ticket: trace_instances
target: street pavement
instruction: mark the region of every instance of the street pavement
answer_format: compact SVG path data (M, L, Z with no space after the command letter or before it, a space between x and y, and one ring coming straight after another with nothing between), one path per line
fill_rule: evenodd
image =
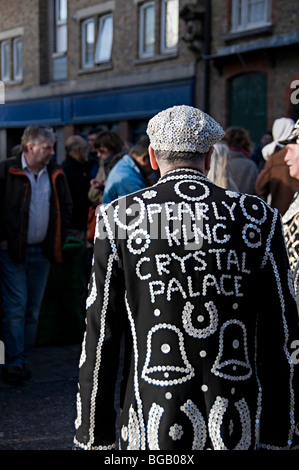
M44 346L36 347L30 357L29 365L33 373L32 378L20 386L13 386L4 383L0 376L0 450L71 450L72 446L75 427L74 422L76 418L76 399L78 379L78 367L81 349L81 344L76 344L57 346Z

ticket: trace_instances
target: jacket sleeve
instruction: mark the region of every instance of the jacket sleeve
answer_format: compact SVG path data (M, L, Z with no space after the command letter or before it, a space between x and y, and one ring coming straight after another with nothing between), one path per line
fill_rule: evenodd
M98 216L95 235L94 260L91 276L89 295L87 300L86 325L79 367L79 388L77 396L77 418L75 423L76 431L74 442L77 448L88 450L94 449L103 450L109 450L115 448L115 428L116 412L114 406L115 388L118 372L120 347L124 324L125 310L124 293L124 277L120 262L110 230L105 227L102 216Z
M94 204L100 204L102 201L104 189L104 186L103 186L99 188L95 188L91 186L88 193L88 197L90 201ZM95 178L100 184L105 184L106 178L105 171L104 169L100 164L97 174Z
M257 421L260 425L260 447L267 449L285 449L298 446L299 410L298 396L299 384L298 366L293 359L293 347L299 339L298 315L295 292L286 249L280 215L275 210L269 235L266 244L266 248L260 272L258 283L260 287L257 297L259 304L259 313L257 325L257 379L260 386L259 391L258 416Z
M130 194L138 191L145 188L146 186L145 182L140 178L130 174L130 178L125 179L125 178L119 181L118 180L111 184L109 184L109 180L107 181L107 185L104 192L103 200L103 204L108 203L116 199Z

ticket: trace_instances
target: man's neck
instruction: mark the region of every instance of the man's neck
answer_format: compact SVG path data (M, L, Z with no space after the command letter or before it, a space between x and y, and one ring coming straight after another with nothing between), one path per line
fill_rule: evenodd
M45 168L45 165L42 163L38 162L32 162L29 156L30 155L23 153L27 165L31 172L37 175L41 170Z
M161 166L160 169L160 173L161 177L171 170L175 170L181 168L186 168L195 169L199 171L205 175L206 177L207 172L205 172L205 169L203 164L201 163L196 163L184 162L182 163L177 165L173 165Z

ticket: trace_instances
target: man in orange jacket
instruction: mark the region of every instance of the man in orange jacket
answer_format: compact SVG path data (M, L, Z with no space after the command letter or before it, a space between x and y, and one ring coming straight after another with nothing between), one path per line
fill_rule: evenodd
M65 236L65 230L71 214L72 202L65 176L61 168L53 161L55 138L53 131L49 129L30 126L25 129L21 142L22 152L19 156L0 162L0 280L2 300L2 337L5 347L5 364L2 369L2 379L9 383L17 384L31 377L31 372L28 368L26 358L34 345L39 313L48 277L51 262L62 262L62 247Z

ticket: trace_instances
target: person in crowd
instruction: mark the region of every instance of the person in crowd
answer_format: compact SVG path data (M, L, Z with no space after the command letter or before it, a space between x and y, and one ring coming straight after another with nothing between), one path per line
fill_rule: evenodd
M66 142L66 157L62 164L68 183L73 203L73 207L72 214L67 233L68 236L74 237L82 242L82 252L83 250L82 266L77 266L77 269L81 271L81 275L80 288L78 292L78 297L82 314L85 317L85 306L91 267L91 259L87 244L87 232L89 208L92 206L88 196L90 186L89 165L87 160L88 150L88 146L86 140L82 137L78 135L73 135L68 138Z
M74 236L82 241L86 245L87 220L90 203L88 196L90 185L88 170L87 156L88 150L87 144L84 138L78 135L73 135L68 138L66 142L66 157L62 164L63 169L67 179L73 203L72 217L71 218L68 230L68 234Z
M126 153L125 149L125 145L123 141L115 131L110 130L99 133L94 143L97 153L99 162L98 171L96 177L90 181L90 188L88 194L89 200L91 201L92 205L89 210L88 221L88 232L87 236L90 247L90 254L92 259L94 232L95 232L96 216L96 207L102 202L104 190L107 178L112 168L122 157Z
M279 141L284 141L290 134L293 128L295 123L293 119L289 118L282 117L274 120L272 127L272 137L273 135L272 141L263 147L262 152L263 157L266 162L269 157L280 149L285 147Z
M295 288L298 308L299 312L299 192L297 191L288 209L284 214L282 219L283 221L284 230L289 257L291 270L293 274ZM299 120L298 120L290 133L284 140L280 141L280 144L287 146L284 158L291 177L295 179L299 184Z
M14 146L13 147L11 150L11 157L17 157L21 152L21 146L22 145L18 144Z
M101 205L96 230L93 268L87 306L87 323L79 366L79 384L77 398L77 417L75 423L74 449L109 450L116 448L114 393L118 375L120 345L124 333L124 363L120 397L119 450L163 450L179 452L211 449L220 450L289 449L298 445L298 405L293 395L298 388L298 366L290 359L292 342L299 338L298 315L279 213L257 197L221 188L207 179L213 146L223 138L224 131L216 121L200 110L189 106L181 105L161 111L148 122L147 131L150 141L149 151L152 168L160 170L161 178L153 186Z
M211 158L210 169L208 173L208 177L212 182L221 187L227 189L238 191L238 188L232 177L230 166L230 154L228 146L224 142L220 142L215 144L213 148L213 152Z
M230 150L230 165L232 176L240 192L255 195L255 184L258 173L258 169L256 163L252 160L250 155L251 143L247 130L241 127L229 127L226 131L224 139Z
M102 132L103 128L99 126L91 128L88 132L87 138L88 148L88 163L90 168L89 171L89 175L90 179L94 179L96 176L98 171L99 165L99 161L97 153L97 151L94 147L94 142L98 134Z
M149 179L153 172L150 162L148 150L149 144L149 140L147 136L139 140L131 149L129 153L124 155L116 164L109 173L106 183L103 196L103 203L108 203L117 198L137 191L153 184L153 182Z
M294 126L294 120L287 118L279 118L274 121L272 129L274 140L262 149L263 156L265 161L265 165L262 171L258 175L255 186L256 194L265 199L272 207L277 208L282 215L286 212L299 186L298 180L290 176L288 167L285 161L286 148L278 141L286 139L291 132Z
M97 151L99 162L99 168L96 177L90 181L90 188L88 196L91 202L96 205L100 204L102 201L106 180L112 168L123 156L126 153L124 143L120 137L115 131L110 130L101 132L94 141L94 146Z
M35 343L38 320L51 262L62 262L62 248L66 235L66 231L70 218L72 203L67 181L63 170L50 159L54 153L55 135L51 129L29 126L24 131L21 142L21 155L0 162L0 279L2 302L2 337L5 347L5 364L2 368L2 378L6 383L19 384L32 376L28 365L27 357Z
M265 162L265 161L262 154L262 149L267 145L273 141L272 131L267 131L262 135L260 143L256 145L251 155L252 160L255 162L258 167L258 170L261 171L264 166Z

